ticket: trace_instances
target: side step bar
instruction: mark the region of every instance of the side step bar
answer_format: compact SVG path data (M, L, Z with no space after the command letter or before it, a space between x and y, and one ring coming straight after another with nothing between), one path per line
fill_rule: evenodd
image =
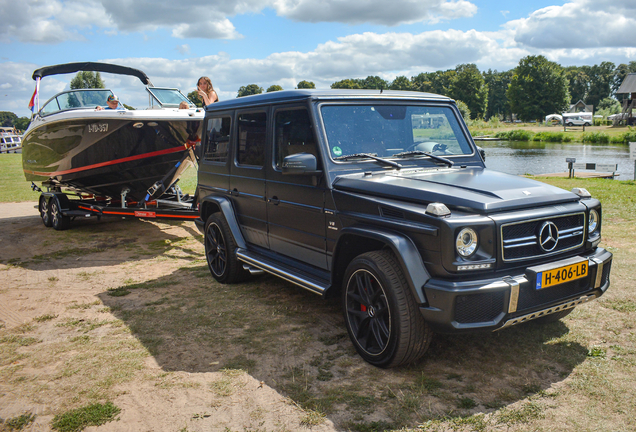
M292 267L282 265L279 263L255 253L239 248L237 251L237 258L248 265L248 267L256 268L282 278L301 287L318 294L323 294L331 285L331 284L315 277L304 272L300 272ZM254 270L248 269L251 273Z

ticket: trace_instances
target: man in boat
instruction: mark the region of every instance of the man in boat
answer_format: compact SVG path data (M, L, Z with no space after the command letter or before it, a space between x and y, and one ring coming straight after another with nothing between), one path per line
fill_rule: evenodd
M107 99L107 106L106 108L99 106L95 107L97 111L102 110L125 110L124 106L119 105L119 99L117 95L111 94Z

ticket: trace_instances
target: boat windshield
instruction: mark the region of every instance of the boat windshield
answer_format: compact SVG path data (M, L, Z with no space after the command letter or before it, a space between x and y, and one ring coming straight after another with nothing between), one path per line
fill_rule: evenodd
M429 153L436 156L470 155L474 152L466 137L454 112L450 107L440 106L406 105L322 105L321 113L327 137L331 157L335 160L346 162L360 161L366 153L383 158L422 158L429 157Z
M151 100L152 100L160 105L160 107L167 108L178 108L181 102L186 102L190 107L194 107L194 104L184 95L177 89L169 88L147 87L148 92L152 95Z
M53 97L41 108L40 115L48 115L60 111L72 109L102 106L107 106L106 100L113 92L107 89L77 89L64 92Z

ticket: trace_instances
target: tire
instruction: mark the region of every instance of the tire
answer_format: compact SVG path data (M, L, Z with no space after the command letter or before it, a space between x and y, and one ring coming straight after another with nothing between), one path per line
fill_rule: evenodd
M41 218L44 226L48 228L52 226L51 210L49 204L45 198L41 195L39 202L39 209Z
M423 356L428 348L432 339L432 331L422 316L412 293L407 283L402 269L390 251L375 251L360 255L351 262L346 270L342 292L343 311L347 330L355 348L363 359L373 365L384 368L394 367L415 362Z
M50 204L51 224L54 229L59 231L63 230L67 230L70 226L70 217L62 214L61 208L58 200L55 197L50 200Z
M570 314L574 309L575 308L569 308L571 309L564 310L544 316L534 320L532 320L538 324L546 324L556 322Z
M205 246L205 254L209 269L212 275L218 282L229 284L239 282L247 278L249 273L243 269L242 265L236 257L237 246L228 224L221 212L218 212L211 215L206 221L204 242Z
M569 122L565 124L567 125L565 126L572 126L573 124Z

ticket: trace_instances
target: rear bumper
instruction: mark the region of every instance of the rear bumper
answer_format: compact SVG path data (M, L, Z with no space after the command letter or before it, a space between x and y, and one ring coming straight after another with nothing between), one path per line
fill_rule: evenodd
M536 289L536 282L533 276L538 267L526 269L523 273L495 279L474 280L467 282L453 282L437 279L431 279L423 286L428 304L419 308L422 314L435 331L446 333L464 332L478 330L494 331L567 309L600 297L609 288L611 265L613 254L601 248L597 248L593 253L550 263L552 268L568 265L575 261L588 260L588 274L583 278L539 290Z

